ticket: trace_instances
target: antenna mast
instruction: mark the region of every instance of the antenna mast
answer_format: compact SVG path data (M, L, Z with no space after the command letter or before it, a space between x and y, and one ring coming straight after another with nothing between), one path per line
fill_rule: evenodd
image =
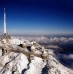
M6 34L6 16L5 7L4 10L4 34Z

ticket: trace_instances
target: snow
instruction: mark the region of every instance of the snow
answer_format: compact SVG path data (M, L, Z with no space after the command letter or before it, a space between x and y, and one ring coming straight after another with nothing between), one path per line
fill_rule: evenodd
M3 43L6 43L7 42L6 39L3 39Z
M45 66L43 60L40 58L34 56L33 58L35 59L31 60L30 67L26 72L25 74L41 74L43 67Z
M49 50L48 52L51 51L50 53L52 54L48 55L48 64L50 68L48 71L49 74L73 74L73 71L68 68L64 66L56 59L54 55L56 55L52 52L54 51Z
M8 55L4 55L2 58L3 63L5 66L5 63L9 62L9 60Z
M19 72L21 74L22 71L23 69L27 69L28 60L27 57L24 54L21 53L21 54L19 55L19 59L18 60L19 60L18 64L17 64L17 68ZM19 59L20 59L20 60Z
M12 38L8 41L12 44L18 45L23 43L23 41L18 39L19 38Z
M2 51L0 47L0 56L2 56Z
M35 48L35 46L32 46L31 49L34 50Z

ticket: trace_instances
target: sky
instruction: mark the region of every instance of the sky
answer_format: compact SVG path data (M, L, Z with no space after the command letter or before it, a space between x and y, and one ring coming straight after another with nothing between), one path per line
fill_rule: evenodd
M4 8L6 8L6 15L7 31L8 33L19 34L73 34L73 0L0 0L0 33L3 33L3 28L4 12Z

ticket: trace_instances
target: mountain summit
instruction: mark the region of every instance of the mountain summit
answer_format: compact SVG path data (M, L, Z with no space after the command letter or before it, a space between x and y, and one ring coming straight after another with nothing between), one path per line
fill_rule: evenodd
M60 63L56 58L54 53L53 50L49 49L46 49L42 46L37 43L38 42L33 41L31 42L27 40L20 39L15 37L10 37L12 38L8 38L8 40L5 44L2 39L0 42L0 74L73 74L73 71L72 70L67 68Z

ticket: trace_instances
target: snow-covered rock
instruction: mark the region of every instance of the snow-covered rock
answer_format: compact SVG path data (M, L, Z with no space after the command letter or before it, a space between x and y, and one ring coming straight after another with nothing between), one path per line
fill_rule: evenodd
M31 42L27 40L20 39L18 38L13 37L6 42L7 43L2 43L2 40L0 43L0 74L43 74L42 71L47 64L48 66L47 65L48 71L47 69L48 73L49 74L73 74L73 71L68 68L64 66L57 60L53 51L54 50L49 49L45 49L44 47L40 45L36 42L35 41ZM44 39L43 37L42 39ZM20 45L21 43L21 47ZM44 74L46 74L45 72ZM32 51L29 51L30 50Z
M54 54L53 50L49 50L48 53L48 65L49 69L48 70L48 74L73 74L73 71L68 68L64 66L55 58L55 54Z
M45 65L42 59L37 57L33 56L33 60L32 58L31 62L29 66L29 69L24 73L26 74L41 74L42 72L42 70Z
M19 38L14 38L12 37L9 41L9 43L13 44L18 45L23 43L23 41L18 39Z

